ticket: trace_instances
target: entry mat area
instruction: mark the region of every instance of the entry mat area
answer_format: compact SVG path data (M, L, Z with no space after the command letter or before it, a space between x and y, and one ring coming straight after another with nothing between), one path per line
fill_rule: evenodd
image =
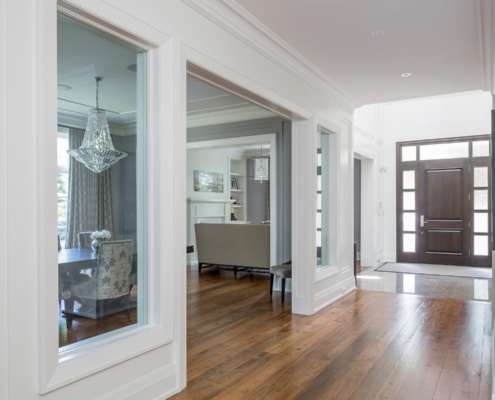
M409 263L400 263L388 262L383 265L375 269L375 271L386 272L406 273L417 274L434 275L475 278L488 279L492 279L492 269L489 268L458 266L441 265L431 264Z

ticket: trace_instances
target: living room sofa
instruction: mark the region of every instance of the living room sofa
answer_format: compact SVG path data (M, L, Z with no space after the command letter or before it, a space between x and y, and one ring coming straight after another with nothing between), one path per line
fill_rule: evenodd
M200 274L202 268L212 266L232 266L236 275L238 268L265 270L269 271L270 265L270 225L245 224L227 223L200 223L195 224L196 246Z

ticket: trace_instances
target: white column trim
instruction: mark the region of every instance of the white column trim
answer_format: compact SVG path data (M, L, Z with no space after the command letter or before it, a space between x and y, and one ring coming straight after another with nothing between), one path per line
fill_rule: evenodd
M316 151L317 126L314 117L310 120L293 122L292 127L292 275L292 309L293 313L309 315L314 313L314 298L316 271Z

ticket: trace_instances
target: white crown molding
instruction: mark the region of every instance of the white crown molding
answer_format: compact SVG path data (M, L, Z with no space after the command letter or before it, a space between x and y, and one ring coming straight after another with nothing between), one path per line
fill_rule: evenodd
M478 36L481 65L480 64L482 78L481 87L493 94L495 91L494 72L495 74L493 63L494 63L495 51L494 49L495 43L494 37L495 33L495 8L493 5L491 0L475 0L474 4L477 22L478 32Z
M185 3L230 33L268 59L297 78L301 79L316 89L324 93L335 101L347 112L351 112L360 105L341 88L313 64L285 42L278 36L250 14L234 0L225 0L212 2L208 0L181 0Z
M371 133L363 129L358 127L359 126L354 125L354 130L355 132L360 134L374 141L375 141L376 137Z
M188 114L187 119L187 127L189 128L226 123L235 122L243 120L250 120L271 117L275 114L255 106L249 106L241 109L203 113L193 114Z
M368 138L378 145L382 145L383 144L383 140L376 136L372 133L359 127L355 125L354 124L354 129L355 133L357 133Z

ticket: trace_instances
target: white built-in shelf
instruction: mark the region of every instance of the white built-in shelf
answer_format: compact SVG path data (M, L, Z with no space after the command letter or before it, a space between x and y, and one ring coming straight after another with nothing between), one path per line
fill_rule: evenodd
M238 189L230 189L231 192L242 192L242 190Z
M245 206L241 205L233 204L230 206L233 208L242 208Z
M238 173L230 173L230 176L237 177L241 177L242 175Z

